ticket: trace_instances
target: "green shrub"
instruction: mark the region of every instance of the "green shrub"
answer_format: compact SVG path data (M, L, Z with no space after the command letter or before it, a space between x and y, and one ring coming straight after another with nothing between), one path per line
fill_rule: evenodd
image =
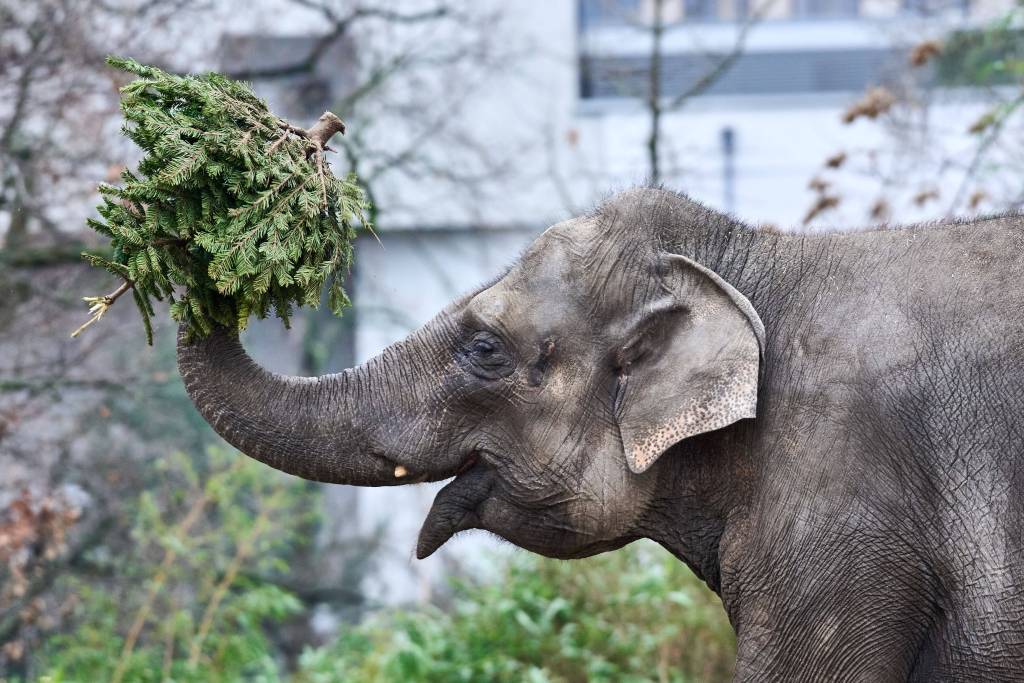
M642 542L616 552L581 561L561 562L524 554L515 556L496 581L484 584L458 583L451 610L429 609L383 613L343 633L333 645L304 653L296 680L305 683L348 681L363 683L390 682L522 681L539 682L613 681L622 683L730 680L735 654L734 637L718 599L684 565L654 544Z
M507 559L492 582L455 582L449 606L381 611L360 625L346 626L334 643L302 653L296 672L284 672L284 658L270 635L275 625L302 612L303 604L274 581L288 570L286 559L310 531L309 490L297 479L282 476L238 454L213 448L196 473L189 458L179 455L160 463L163 484L129 502L134 552L126 557L90 558L93 575L69 572L60 581L73 611L63 630L33 655L33 669L48 683L137 682L176 682L293 681L297 683L610 682L672 682L729 680L733 664L735 641L719 601L684 565L656 545L645 542L587 560L561 562L521 553Z
M297 542L310 514L302 512L303 483L268 471L264 466L236 453L211 448L204 475L195 472L189 459L180 454L164 462L164 484L159 490L143 492L133 503L135 552L131 556L91 560L92 567L109 571L109 578L66 574L61 580L72 610L70 629L51 638L35 665L47 682L207 682L251 680L278 680L279 665L264 627L301 611L301 602L270 579L287 569L282 559Z

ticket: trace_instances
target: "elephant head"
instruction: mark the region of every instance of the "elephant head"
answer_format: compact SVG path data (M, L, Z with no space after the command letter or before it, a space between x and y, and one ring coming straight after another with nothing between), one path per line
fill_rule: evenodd
M671 250L666 236L673 221L682 220L672 204L686 200L655 189L622 193L591 214L554 225L539 237L504 275L452 303L427 325L358 368L318 378L286 378L261 369L246 355L235 333L222 329L196 344L179 339L179 367L191 398L216 431L244 453L281 470L312 480L364 486L397 485L454 478L438 494L418 540L417 557L427 557L460 530L486 529L526 549L560 558L580 557L619 547L644 535L639 521L657 494L659 471L676 453L664 454L678 442L755 416L764 327L750 302L734 287L699 262Z

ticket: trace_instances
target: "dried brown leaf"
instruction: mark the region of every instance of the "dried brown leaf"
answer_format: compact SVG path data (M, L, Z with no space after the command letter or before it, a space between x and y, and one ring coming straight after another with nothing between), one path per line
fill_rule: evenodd
M984 201L988 200L988 193L982 189L978 189L971 194L968 201L968 206L971 211L976 211Z
M968 132L972 134L978 134L983 132L990 127L996 122L996 115L994 111L988 111L980 117L968 128Z
M845 163L848 157L847 153L845 151L841 151L829 157L825 161L825 167L832 169L838 169Z
M940 193L936 188L922 190L913 196L912 200L916 206L921 207L930 202L936 200L940 197Z
M870 119L874 119L890 110L896 101L895 95L885 87L877 86L869 89L861 99L853 104L843 113L842 122L849 124L862 117Z
M820 194L825 193L832 183L818 176L814 176L808 183L808 188Z
M884 197L880 197L875 201L870 210L870 220L877 222L884 222L888 221L891 215L891 208L889 203Z
M826 211L836 208L840 202L840 197L836 195L832 195L822 194L816 201L814 205L810 208L803 221L805 226Z
M924 66L929 61L940 54L944 48L941 42L933 39L924 41L915 46L910 52L909 59L911 66L916 67Z

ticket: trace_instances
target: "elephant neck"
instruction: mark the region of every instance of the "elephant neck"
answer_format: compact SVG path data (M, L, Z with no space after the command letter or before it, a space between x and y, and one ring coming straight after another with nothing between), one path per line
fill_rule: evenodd
M723 544L742 520L757 484L750 463L754 433L752 421L745 420L720 430L696 436L675 445L661 457L652 469L652 474L657 477L657 493L640 523L643 535L657 542L686 564L718 594L721 589Z
M787 386L801 367L790 358L794 337L829 299L822 296L823 285L842 270L840 261L849 256L836 235L783 234L773 230L755 228L690 201L680 206L670 231L661 235L661 249L689 257L716 273L748 298L765 325L764 369L759 384L758 419L747 420L677 443L657 461L659 500L652 508L644 532L691 567L716 592L721 595L731 568L722 566L731 545L748 536L744 524L751 506L759 497L764 464L772 457L764 445L765 417L779 401L777 388Z
M822 316L831 317L827 309L850 295L841 284L870 277L873 262L869 251L836 233L781 233L776 230L750 227L730 217L695 204L686 207L683 220L677 220L671 232L661 236L661 248L688 257L715 272L748 299L765 326L766 348L762 351L767 363L785 361L788 349L802 329Z

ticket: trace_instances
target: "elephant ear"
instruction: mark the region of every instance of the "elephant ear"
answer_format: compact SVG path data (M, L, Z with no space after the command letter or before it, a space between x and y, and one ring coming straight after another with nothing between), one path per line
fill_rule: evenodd
M646 471L666 449L686 438L725 427L738 420L755 417L759 372L764 346L764 326L749 300L713 271L685 257L673 254L660 254L657 266L659 292L642 310L635 313L624 345L618 349L616 363L620 373L615 409L628 466L635 474Z

